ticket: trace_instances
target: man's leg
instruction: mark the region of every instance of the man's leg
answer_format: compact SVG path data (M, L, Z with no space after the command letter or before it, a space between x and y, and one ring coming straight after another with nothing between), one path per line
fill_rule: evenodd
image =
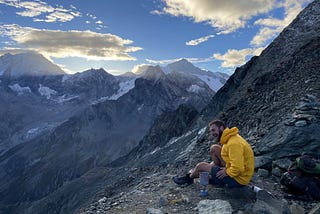
M177 176L173 177L173 180L176 184L181 185L189 185L193 183L194 182L194 178L198 178L199 176L199 172L203 172L205 171L211 173L211 169L213 165L214 164L212 164L205 162L199 162L194 169L190 170L190 172L184 176L179 177Z
M216 144L215 144L210 147L210 155L214 164L215 165L223 167L225 166L225 162L223 160L221 156L221 151L222 147L220 145Z
M190 171L190 178L198 178L199 176L199 172L208 172L210 175L211 171L211 170L214 164L213 163L201 162L199 163L198 163L194 169Z
M228 176L224 177L225 178L220 179L216 177L217 172L221 170L219 166L213 166L211 172L212 179L210 179L210 184L217 185L223 187L230 187L228 188L237 187L242 187L245 185L240 184L234 179Z

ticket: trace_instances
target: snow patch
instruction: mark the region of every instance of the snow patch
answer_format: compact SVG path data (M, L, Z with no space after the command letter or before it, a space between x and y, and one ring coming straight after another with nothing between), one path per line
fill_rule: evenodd
M137 110L140 111L143 109L144 105L145 104L141 104L138 108Z
M188 92L199 93L202 91L206 90L205 89L197 85L191 85L187 90Z
M48 87L42 86L42 85L41 83L38 90L42 97L43 96L44 96L48 99L50 99L52 95L56 95L57 93L57 91L53 90Z
M185 159L194 148L196 145L199 138L198 137L198 136L194 138L191 141L191 142L188 146L184 151L180 152L179 156L175 159L177 160L181 160Z
M186 149L180 152L179 155L176 159L177 160L182 160L188 157L190 152L192 152L192 151L196 145L199 139L205 134L206 128L206 126L198 131L196 136L192 139L190 144L188 145ZM193 134L191 133L195 133L196 130L191 130L193 131L190 131L184 135L176 139L175 139L173 143L177 141L181 138L188 137L186 136Z
M194 75L196 76L207 84L213 91L217 92L223 85L218 78L214 78L209 76L203 75Z
M135 86L135 79L132 79L127 81L121 82L120 81L119 87L120 87L117 93L109 97L108 100L116 100L120 97L125 94Z
M205 127L203 128L198 131L198 135L200 135L200 136L204 134L207 129L207 127Z
M19 95L21 95L25 93L32 93L30 88L28 87L22 87L18 84L13 84L15 85L9 85L9 88L13 91L17 93Z
M57 97L55 100L56 102L60 104L66 102L70 101L71 100L79 98L79 96L66 97L66 95L64 95Z
M71 76L72 75L63 75L62 80L60 81L64 82L68 80Z
M166 145L165 147L167 147L175 143L181 139L186 137L192 134L192 131L189 131L183 135L179 137L175 137L170 140Z

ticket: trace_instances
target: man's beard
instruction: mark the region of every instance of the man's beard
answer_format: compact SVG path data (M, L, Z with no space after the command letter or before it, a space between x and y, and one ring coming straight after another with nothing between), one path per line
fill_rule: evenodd
M222 134L223 132L219 130L219 134L217 138L217 142L219 142L219 144L222 136Z
M220 131L219 129L219 133L218 136L213 140L217 143L221 143L220 142L222 135L223 131Z

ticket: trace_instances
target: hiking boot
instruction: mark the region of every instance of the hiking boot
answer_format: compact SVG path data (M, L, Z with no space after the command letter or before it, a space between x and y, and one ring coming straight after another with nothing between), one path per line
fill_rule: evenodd
M193 184L194 180L194 179L190 177L190 173L187 174L187 175L179 177L177 176L173 177L173 180L176 184L181 185L185 185L187 186Z

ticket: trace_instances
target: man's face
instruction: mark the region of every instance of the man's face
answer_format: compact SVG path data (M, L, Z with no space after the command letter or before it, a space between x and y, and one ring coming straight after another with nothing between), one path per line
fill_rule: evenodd
M210 131L215 141L219 142L223 131L223 127L220 127L220 128L214 124L213 123L210 127Z

